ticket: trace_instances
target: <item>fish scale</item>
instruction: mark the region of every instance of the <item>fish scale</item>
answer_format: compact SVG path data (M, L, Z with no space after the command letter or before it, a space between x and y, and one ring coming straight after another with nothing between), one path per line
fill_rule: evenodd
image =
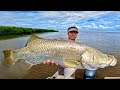
M38 64L46 60L52 60L54 61L63 67L67 67L81 69L85 69L85 68L90 70L95 69L101 68L108 66L112 66L116 65L117 61L115 57L112 55L108 55L99 51L98 50L80 43L75 41L70 40L66 40L48 39L44 39L35 35L32 35L27 42L25 46L25 47L19 49L13 50L5 50L4 52L5 58L6 57L11 59L12 60L16 60L16 61L20 59L24 59L33 64ZM10 55L6 55L5 53L8 52L9 52Z

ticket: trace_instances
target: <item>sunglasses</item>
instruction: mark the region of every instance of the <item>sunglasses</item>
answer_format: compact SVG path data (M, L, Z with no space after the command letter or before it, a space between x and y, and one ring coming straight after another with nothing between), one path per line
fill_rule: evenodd
M76 31L69 31L69 33L79 33Z

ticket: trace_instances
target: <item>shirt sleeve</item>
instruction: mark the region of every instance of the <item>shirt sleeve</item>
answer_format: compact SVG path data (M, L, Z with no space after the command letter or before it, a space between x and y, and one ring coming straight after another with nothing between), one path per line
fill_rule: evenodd
M60 75L64 75L64 68L60 66L58 69L58 74ZM75 78L75 74L74 72L71 76L74 78Z

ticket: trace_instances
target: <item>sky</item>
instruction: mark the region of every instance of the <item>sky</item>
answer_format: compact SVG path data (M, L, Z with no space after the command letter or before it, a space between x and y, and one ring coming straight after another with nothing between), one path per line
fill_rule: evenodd
M85 31L85 30L94 31L94 30L99 31L109 31L107 30L116 31L120 31L120 11L0 11L0 25L7 26L15 26L22 27L39 28L51 29L58 30L65 30L69 27L71 26L75 26L79 29Z

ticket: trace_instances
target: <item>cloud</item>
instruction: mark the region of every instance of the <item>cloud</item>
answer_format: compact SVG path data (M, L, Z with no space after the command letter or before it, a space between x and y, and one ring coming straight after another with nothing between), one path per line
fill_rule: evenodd
M45 12L47 11L42 11L41 13L41 17L45 19L46 18L49 22L49 20L55 22L57 22L63 24L67 24L74 23L82 19L86 19L94 17L96 17L96 18L103 14L108 13L111 11L104 12L106 11L100 11L102 12L98 11L90 11L92 12L88 11L49 11Z
M77 26L79 28L94 28L99 29L99 28L103 29L108 28L114 28L115 26L119 27L120 23L120 12L118 11L0 11L0 25L9 25L22 26L26 27L41 28L48 28L61 30L65 30L70 26Z

